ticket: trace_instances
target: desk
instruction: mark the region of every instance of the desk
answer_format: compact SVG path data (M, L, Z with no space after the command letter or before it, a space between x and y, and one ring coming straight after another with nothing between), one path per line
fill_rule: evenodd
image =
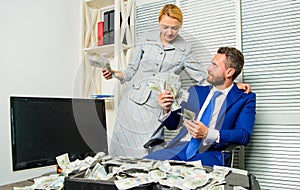
M226 182L227 182L225 186L225 190L233 190L233 188L232 184L239 186L242 186L246 188L249 188L249 181L248 176L238 174L230 173L226 178ZM33 184L33 181L31 180L25 180L27 181L23 181L6 185L2 186L0 186L0 190L13 190L13 187L22 187L29 186Z
M26 180L24 181L19 182L8 184L9 185L0 186L0 190L13 190L14 187L22 187L29 186L33 184L33 181L31 180Z

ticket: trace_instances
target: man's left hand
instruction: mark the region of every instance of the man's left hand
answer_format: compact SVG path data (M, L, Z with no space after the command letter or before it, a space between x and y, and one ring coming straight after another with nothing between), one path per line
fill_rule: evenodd
M184 123L184 125L187 129L190 134L193 138L202 138L200 139L206 138L206 137L208 133L208 129L202 122L198 121L185 120Z

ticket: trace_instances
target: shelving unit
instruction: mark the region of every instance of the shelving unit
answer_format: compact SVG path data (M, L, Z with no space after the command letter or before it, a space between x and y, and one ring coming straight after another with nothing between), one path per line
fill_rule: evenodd
M127 20L130 19L130 23L134 23L135 13L134 0L83 0L83 43L82 47L83 51L82 55L85 68L84 74L85 78L84 91L84 96L89 96L89 94L111 93L105 85L111 83L100 79L102 78L95 75L99 74L99 68L95 68L90 66L88 60L89 56L98 56L102 54L110 55L111 59L111 65L113 69L117 70L121 70L126 68L128 60L130 60L132 53L132 49L134 42L134 25L128 25ZM116 15L121 15L122 19L122 24L120 17L116 16L114 18L114 44L105 45L101 46L97 46L97 22L105 20L101 17L103 17L103 12L108 10L114 9ZM123 38L126 38L127 44L122 44Z
M112 133L115 117L115 113L118 107L121 89L120 81L116 79L106 80L102 77L101 69L90 65L89 60L89 56L99 56L104 54L110 57L112 70L121 70L127 67L128 61L131 57L132 53L132 49L134 42L135 5L134 0L82 0L82 57L84 68L83 74L84 76L84 85L83 96L88 97L94 94L112 94L115 96L109 99L105 99L106 105L107 129L108 137ZM103 16L105 11L113 10L114 9L116 15L121 15L122 19L122 24L119 16L114 16L114 44L105 45L101 46L97 46L97 23L104 20ZM126 39L127 45L122 44L124 36ZM131 24L129 27L127 20L130 19ZM108 144L110 146L109 141Z

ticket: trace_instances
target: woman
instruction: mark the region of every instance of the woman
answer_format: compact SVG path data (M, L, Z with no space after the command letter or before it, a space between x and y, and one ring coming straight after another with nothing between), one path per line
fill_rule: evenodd
M181 28L183 20L182 11L175 5L166 3L160 11L158 19L160 31L152 31L144 35L144 39L140 43L135 46L135 52L132 61L124 71L114 71L116 78L120 80L122 84L126 84L123 90L118 111L116 115L115 122L111 138L111 143L109 153L112 156L125 156L142 157L148 154L152 151L162 148L162 144L157 145L150 150L144 146L154 139L158 142L162 142L163 138L163 127L158 120L161 109L157 101L158 94L151 91L148 85L149 81L156 79L166 79L169 73L180 74L184 68L193 80L200 82L206 78L206 74L201 65L192 52L191 46L178 34ZM107 80L112 78L112 73L103 68L102 73Z

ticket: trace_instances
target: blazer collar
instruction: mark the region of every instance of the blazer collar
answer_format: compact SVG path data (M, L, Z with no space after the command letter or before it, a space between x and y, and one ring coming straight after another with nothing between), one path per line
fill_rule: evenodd
M242 96L243 96L244 93L245 92L239 89L238 88L235 82L232 88L229 92L225 100L226 102L226 107L230 107L233 104Z
M185 40L178 34L175 40L174 40L168 45L163 49L168 50L178 49L182 51L185 51L186 45L187 45ZM147 34L145 38L148 42L149 41L156 43L156 44L161 46L160 32L158 33L154 31L152 31Z
M231 89L229 91L226 97L224 104L226 104L226 107L228 107L235 103L239 98L241 96L245 93L237 87L236 83L233 83L233 85ZM213 87L211 84L209 87L209 89L210 91Z
M226 110L228 110L239 98L243 96L244 92L242 90L238 89L237 84L236 86L235 82L233 86L227 95L223 104L220 111L217 119L216 128L218 130L220 129L223 123L223 121L225 117Z

